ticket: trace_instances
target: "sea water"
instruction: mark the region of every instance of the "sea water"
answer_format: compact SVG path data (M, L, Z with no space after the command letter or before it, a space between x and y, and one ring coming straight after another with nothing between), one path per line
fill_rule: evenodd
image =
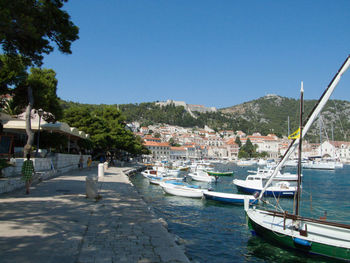
M148 180L137 174L131 180L145 200L154 210L158 217L165 219L168 224L168 230L179 237L185 247L186 255L194 262L308 262L334 262L334 260L321 257L311 257L293 250L286 250L268 242L258 236L253 236L247 226L243 206L223 204L211 201L166 195L159 186L149 184ZM350 224L350 166L344 166L344 168L333 171L303 170L302 188L301 215L310 216L318 218L327 214L327 220ZM237 189L232 182L234 178L243 179L248 175L248 170L256 170L257 166L241 167L233 165L220 165L215 168L222 171L234 171L234 176L221 176L219 182L210 184L197 182L192 182L203 187L210 187L215 191L231 193L237 193ZM279 205L290 212L293 212L293 198L279 199ZM288 172L297 172L292 170Z

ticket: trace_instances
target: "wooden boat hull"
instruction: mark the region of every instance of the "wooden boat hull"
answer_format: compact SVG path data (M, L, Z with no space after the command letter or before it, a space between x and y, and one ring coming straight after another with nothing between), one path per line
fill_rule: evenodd
M307 253L319 255L349 261L350 259L350 229L335 226L323 225L322 223L305 220L300 220L301 232L293 228L293 220L284 218L283 216L276 216L265 214L262 217L254 215L254 209L249 209L247 212L248 224L249 228L256 234L273 243L287 248L294 249Z

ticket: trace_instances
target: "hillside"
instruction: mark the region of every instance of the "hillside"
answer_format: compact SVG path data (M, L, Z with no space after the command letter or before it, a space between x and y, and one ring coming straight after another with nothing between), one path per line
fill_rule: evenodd
M270 133L274 133L280 137L288 134L288 116L289 118L290 133L294 131L298 128L299 110L299 100L274 95L268 95L264 97L227 108L221 109L215 112L193 112L196 116L190 113L182 106L169 105L161 106L154 103L127 104L115 105L122 111L126 118L127 122L139 121L142 126L158 123L161 123L186 127L194 127L203 128L205 124L216 130L241 130L248 134L259 132L264 135ZM332 137L331 127L334 126L334 139L339 140L346 140L345 134L349 135L350 129L350 102L337 100L330 100L322 113L323 127L325 127L329 138ZM82 104L62 101L61 105L66 109L70 107L86 107L92 110L96 108L103 108L105 105L100 105ZM319 125L317 121L311 129L308 137L313 141L317 142L319 137ZM311 111L317 100L306 100L304 110L306 116ZM323 138L326 134L323 130Z
M291 132L297 129L299 120L299 100L283 97L276 95L268 95L258 99L248 102L227 108L220 109L220 112L231 116L234 118L242 118L251 124L256 129L266 129L266 124L273 133L273 131L286 135L288 128L288 118L289 116L290 130ZM327 132L329 139L332 135L332 125L334 128L334 138L340 140L345 139L345 134L349 135L350 123L350 101L330 100L321 114L322 118L322 127L326 129L326 132L323 129L322 136L326 136ZM304 100L304 119L310 113L317 101L315 100ZM319 123L315 122L310 131L311 137L319 137Z

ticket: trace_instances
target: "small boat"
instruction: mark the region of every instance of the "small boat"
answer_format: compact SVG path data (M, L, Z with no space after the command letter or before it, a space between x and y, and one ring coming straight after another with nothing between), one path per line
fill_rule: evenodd
M188 174L188 175L191 179L195 181L206 182L215 182L216 180L217 179L213 176L209 176L206 172L200 171L196 171L198 172L193 172Z
M207 171L208 175L215 176L233 176L234 174L233 170L232 172L227 172L211 171Z
M153 169L157 171L162 173L166 173L169 176L179 176L181 173L180 169L170 169L166 167L162 166L154 166Z
M252 166L257 164L257 161L252 159L248 160L238 160L237 163L238 166Z
M140 173L146 178L149 176L154 176L161 177L166 176L166 174L161 172L159 172L155 170L145 170Z
M146 177L149 179L150 184L158 185L162 182L171 182L176 181L174 182L179 182L183 181L183 178L171 177L163 177L151 176Z
M166 182L162 182L158 185L160 185L165 193L178 196L196 198L202 198L204 189L202 189L198 186L186 184L187 183L177 182L168 183Z
M267 160L261 159L259 159L257 163L257 165L261 166L265 166L267 164Z
M235 194L231 193L227 193L210 191L203 191L203 195L207 200L211 200L218 201L224 203L235 204L239 205L243 205L244 203L245 198L248 198L250 204L253 204L257 202L257 199L252 195Z

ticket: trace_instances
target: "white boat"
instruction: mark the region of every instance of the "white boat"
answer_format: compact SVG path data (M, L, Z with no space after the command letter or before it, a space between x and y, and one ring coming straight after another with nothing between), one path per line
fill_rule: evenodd
M204 189L201 189L200 187L183 183L172 183L162 182L158 185L160 185L165 193L178 196L196 198L202 198Z
M233 182L239 191L244 192L251 194L260 193L264 188L270 176L253 174L255 175L248 175L245 180L235 179L234 178ZM296 181L294 176L294 180L284 180L280 176L280 178L272 181L271 185L267 188L265 192L265 196L288 197L293 197L297 189Z
M209 176L208 173L202 171L198 171L196 172L192 172L187 175L188 176L193 180L195 181L206 182L215 182L216 178L213 176Z
M336 168L335 162L325 161L319 160L321 161L315 160L310 160L308 161L303 163L302 166L305 169L309 169L326 170L335 170Z
M257 234L271 242L290 249L296 249L306 253L320 255L342 260L350 261L350 225L323 220L304 217L299 214L300 210L300 188L298 187L295 198L295 205L292 214L285 211L271 211L249 207L249 199L245 201L244 206L248 220L249 227ZM326 89L308 117L306 123L303 123L301 113L299 129L291 144L260 194L259 199L263 197L265 191L269 186L277 172L283 167L284 163L297 148L299 156L298 175L301 171L301 160L302 140L313 123L324 107L343 74L350 67L350 56L349 56ZM303 109L303 87L301 87L301 102L300 109ZM300 185L301 178L299 175L298 180L298 186Z
M265 166L267 164L267 160L263 159L259 159L257 163L257 165L261 166Z
M154 166L153 169L159 172L167 174L169 176L179 176L181 174L181 170L179 169L170 169L166 167L162 166Z
M250 160L238 160L237 163L238 166L249 166L256 165L257 163L257 161L252 159Z
M158 185L162 182L179 182L183 181L183 178L171 177L160 177L152 176L148 176L147 179L149 180L150 184Z
M274 169L270 168L259 168L256 170L248 170L248 173L259 176L261 176L266 179L269 179L272 174L274 171ZM298 175L297 174L293 174L288 172L282 173L279 170L276 176L275 175L274 181L280 180L285 181L297 181L298 177Z
M247 195L228 193L219 192L209 191L203 191L203 193L204 197L208 200L218 201L219 202L231 204L242 205L244 204L244 199L247 198L249 199L249 203L252 204L253 204L257 202L257 199L252 195Z
M155 170L145 170L140 173L146 178L149 176L154 176L163 177L167 176L167 174L162 172L159 172Z

